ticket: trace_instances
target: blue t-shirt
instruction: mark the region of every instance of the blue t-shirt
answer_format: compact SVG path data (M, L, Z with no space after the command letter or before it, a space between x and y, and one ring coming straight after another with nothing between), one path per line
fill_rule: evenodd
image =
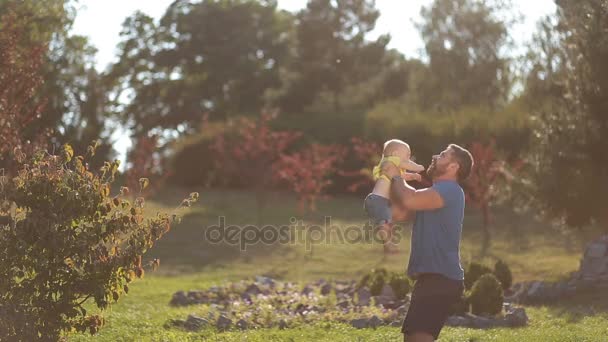
M431 188L438 192L442 198L444 203L443 207L435 210L417 211L411 237L411 250L408 268L408 276L413 277L420 273L438 273L455 280L464 280L464 272L460 262L460 241L464 216L465 198L464 191L456 181L435 181Z

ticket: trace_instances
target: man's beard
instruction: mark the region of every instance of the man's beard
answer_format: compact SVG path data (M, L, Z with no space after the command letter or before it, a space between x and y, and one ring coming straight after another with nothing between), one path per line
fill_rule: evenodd
M442 170L441 168L437 167L436 161L434 159L427 169L426 172L427 175L431 180L436 178L444 174L446 170L444 169Z

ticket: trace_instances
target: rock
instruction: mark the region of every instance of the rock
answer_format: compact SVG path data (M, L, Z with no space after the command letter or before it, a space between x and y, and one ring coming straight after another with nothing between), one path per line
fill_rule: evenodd
M524 308L514 308L513 310L505 315L505 317L510 327L519 327L527 325L527 324L529 320L526 313Z
M369 306L370 304L371 294L368 288L366 287L362 287L364 288L361 288L356 292L357 296L357 304L361 306Z
M301 294L305 296L309 296L312 293L314 293L314 288L312 286L308 285L307 284L301 292Z
M193 331L198 331L208 326L210 322L206 319L192 314L187 317L187 319L184 323L184 327L188 330Z
M262 293L261 289L255 284L251 284L246 288L245 293L246 293L250 295L257 295Z
M539 290L542 286L542 282L538 281L535 282L534 281L529 289L528 288L527 295L529 297L533 297L537 294Z
M175 293L174 293L170 302L170 305L175 306L184 306L189 304L189 300L185 292L183 291L179 291Z
M338 307L342 309L347 309L350 305L349 301L344 300L339 302L335 305Z
M243 301L252 302L252 300L251 296L247 293L246 292L241 294L241 298Z
M239 319L241 320L237 321L236 326L238 328L241 330L245 330L248 329L248 322L243 319Z
M383 321L377 316L375 315L371 318L369 319L368 324L369 327L375 328L381 325L382 325Z
M476 328L483 329L487 329L492 327L492 320L488 318L480 316L474 316L474 314L471 321L471 325Z
M321 293L321 295L326 295L330 294L330 293L332 289L332 285L328 283L327 283L322 286L320 291Z
M350 324L355 328L360 329L367 328L368 326L368 319L362 318L358 318L360 319L355 319L351 320Z
M256 276L255 278L255 282L261 284L265 286L270 286L268 287L274 288L276 285L276 281L273 279L268 277L262 276Z
M396 320L390 323L391 328L392 327L402 327L403 322Z
M460 316L450 316L446 321L445 325L455 327L467 327L469 326L471 322L468 318Z
M594 242L589 245L586 250L585 257L586 258L601 258L605 256L607 251L607 247L605 243L598 242Z
M409 303L407 303L402 305L395 310L399 315L404 316L407 312L409 309Z
M284 320L286 319L281 319L278 324L279 328L280 329L282 330L287 328L288 326L286 321Z
M232 324L232 320L223 315L224 314L220 315L216 323L216 328L217 326L218 330L223 331L229 329Z
M384 285L379 296L389 298L389 300L395 300L396 298L393 290L391 286L387 284L384 284Z
M338 301L350 300L351 297L348 294L344 293L338 293L337 292L336 297Z

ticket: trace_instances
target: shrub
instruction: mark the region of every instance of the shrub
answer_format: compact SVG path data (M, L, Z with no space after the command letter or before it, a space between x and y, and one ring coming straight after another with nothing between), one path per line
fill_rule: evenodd
M503 301L504 299L502 286L498 279L492 274L484 274L475 282L471 291L470 300L472 312L477 315L487 314L492 315L496 315L502 311Z
M380 294L385 283L387 283L389 279L389 273L383 268L378 269L374 269L369 273L364 276L360 281L358 285L359 289L361 287L368 286L370 290L371 295L376 296Z
M465 272L465 279L464 277L465 289L470 290L475 282L482 276L485 274L492 273L492 270L488 267L484 265L474 262L470 262Z
M405 274L392 273L390 279L389 283L397 299L404 299L409 292L411 291L412 287L410 280Z
M511 288L513 279L511 271L508 265L502 260L498 260L494 267L494 274L499 281L502 285L503 290L507 290Z
M144 276L144 266L159 266L156 259L148 265L142 265L142 255L170 229L177 216L164 213L144 218L144 199L139 197L131 201L126 197L130 189L123 187L115 197L109 193L120 162L105 163L98 174L91 172L83 156L74 157L72 147L65 145L60 156L39 152L22 164L15 178L0 177L1 200L0 213L3 219L0 225L0 273L3 277L0 287L0 340L58 340L62 333L73 331L96 333L104 323L101 315L88 315L83 305L90 298L99 309L104 309L129 291L128 282ZM198 193L194 193L177 208L189 205L198 199ZM140 192L147 186L148 180L140 179ZM90 157L96 152L92 145L87 152Z
M470 294L468 291L463 293L463 294L452 306L450 310L450 315L461 315L461 316L470 311Z

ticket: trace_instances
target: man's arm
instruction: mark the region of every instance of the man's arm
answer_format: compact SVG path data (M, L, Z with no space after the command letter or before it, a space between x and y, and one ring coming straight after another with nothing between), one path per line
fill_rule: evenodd
M391 184L391 199L406 209L413 211L422 210L432 210L441 208L444 206L444 202L440 194L432 188L428 188L417 190L412 187L408 184L399 176L393 176Z

